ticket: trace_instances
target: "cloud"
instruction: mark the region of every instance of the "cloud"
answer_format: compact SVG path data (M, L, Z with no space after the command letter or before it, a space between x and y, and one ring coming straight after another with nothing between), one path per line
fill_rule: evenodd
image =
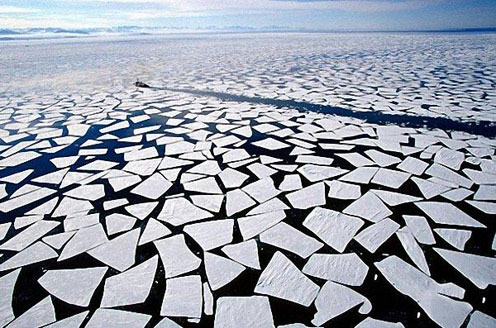
M351 11L394 11L420 8L431 5L435 5L446 0L302 0L198 0L114 0L110 1L106 0L93 0L94 3L134 4L147 4L162 5L165 12L169 15L173 13L202 12L210 12L214 11L218 13L235 11L242 12L253 10L321 10L331 9ZM83 1L87 2L87 0L75 0L75 2L79 1Z
M38 10L29 8L12 6L0 6L0 14L5 14L24 13L33 13L38 12Z

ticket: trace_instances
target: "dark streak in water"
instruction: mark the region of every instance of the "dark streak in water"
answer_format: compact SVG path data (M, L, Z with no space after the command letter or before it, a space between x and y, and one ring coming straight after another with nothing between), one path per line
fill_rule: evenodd
M417 128L440 129L448 131L459 131L491 138L496 137L496 127L495 123L489 121L465 122L444 117L417 116L406 114L389 114L377 111L361 112L339 107L315 104L307 102L292 100L283 100L259 97L253 97L210 91L163 87L154 87L149 87L154 90L163 90L167 91L187 93L195 95L215 97L222 100L240 102L271 105L278 107L285 107L294 109L305 112L309 111L361 119L374 124L392 124L405 127Z

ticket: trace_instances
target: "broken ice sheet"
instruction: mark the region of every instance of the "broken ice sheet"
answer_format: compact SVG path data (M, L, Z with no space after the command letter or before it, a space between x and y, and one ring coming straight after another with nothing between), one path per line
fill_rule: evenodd
M430 227L425 217L420 216L402 215L409 230L414 236L417 241L422 244L429 245L435 244L435 240Z
M41 327L56 321L54 305L53 305L51 297L47 296L18 317L7 326L10 328L35 327Z
M143 231L141 236L139 240L138 246L140 246L150 242L161 238L167 235L171 234L171 231L161 223L155 219L154 218L150 218L147 223L145 228Z
M212 216L212 214L194 205L184 197L179 197L177 198L167 199L164 204L163 208L157 218L159 220L164 221L175 226L179 226L191 222L201 220L208 218ZM228 198L229 200L229 193Z
M252 296L248 297L219 297L217 300L214 327L217 328L229 328L233 327L246 328L275 328L274 324L271 309L269 302L269 298L265 296Z
M361 195L361 190L360 186L349 183L343 182L337 180L333 180L326 183L330 189L328 195L329 198L342 199L358 199Z
M14 292L14 288L19 274L20 272L20 268L14 271L1 277L0 278L0 326L3 327L7 325L11 321L15 318L12 306L12 301Z
M106 267L96 267L92 268L55 270L48 270L38 281L39 284L52 295L62 300L67 303L83 307L87 307L96 289L100 283L108 268Z
M116 237L88 251L91 256L103 263L106 264L115 269L122 272L135 264L136 249L141 230L137 228ZM76 234L74 238L78 235Z
M277 211L273 212L269 212L261 214L243 217L239 218L238 223L239 229L244 240L247 240L257 235L273 226L283 220L286 216L284 211Z
M426 201L422 202L416 202L415 205L421 209L428 216L435 222L439 224L454 225L466 226L473 227L483 228L487 227L471 217L467 214L456 207L452 203L437 202L433 202Z
M319 182L294 192L287 194L286 197L293 207L299 209L307 209L313 207L324 205L326 204L325 186L323 182Z
M298 230L283 222L281 222L260 234L260 241L264 243L272 245L282 249L288 250L298 255L303 258L306 258L324 246L322 243Z
M212 194L222 194L222 191L218 185L214 177L208 177L206 178L200 179L185 183L183 185L185 190L187 191L191 191L199 193Z
M357 325L356 324L355 328L404 328L403 324L399 322L392 322L375 319L371 318L372 317L368 317L362 321Z
M283 181L280 183L279 188L282 191L291 191L298 190L303 188L300 176L297 174L289 174L284 176Z
M327 280L331 280L335 282L352 286L361 286L366 278L369 268L360 258L356 253L348 253L346 254L313 254L302 269L303 273L308 275Z
M112 307L143 303L149 295L153 282L158 263L158 256L156 255L148 260L122 273L113 276L106 279L105 284L104 291L101 303L101 307Z
M93 185L83 185L69 191L64 194L66 195L75 198L83 199L93 201L97 200L105 196L104 186L101 184L97 184Z
M468 230L454 229L439 228L434 230L439 236L451 245L456 248L463 251L465 247L466 242L470 239L472 232Z
M305 164L304 166L300 167L297 171L301 174L308 180L311 182L315 182L323 180L332 178L343 174L349 171L339 168L319 165L309 164Z
M343 252L350 241L352 240L356 233L364 223L361 219L328 209L317 207L312 210L305 219L302 225L307 228L327 244L339 252Z
M396 234L405 251L416 266L426 274L430 277L430 272L429 267L426 260L423 252L421 248L416 241L413 235L409 230L407 226L403 228L398 230Z
M260 264L258 252L257 242L251 238L250 240L235 244L225 245L221 250L230 258L235 261L244 265L255 269L260 270Z
M312 321L313 325L321 325L362 303L358 310L360 314L368 314L372 309L372 305L368 299L350 288L340 285L331 281L327 281L321 289L315 301L315 304L317 311Z
M131 190L131 193L137 194L144 197L155 200L162 196L173 184L166 179L159 173L155 173L149 177Z
M391 285L401 293L410 297L421 307L432 320L442 327L460 327L463 323L468 315L473 309L470 304L452 299L451 297L463 298L464 290L452 283L440 284L434 280L396 256L390 256L383 260L375 263L376 267Z
M235 214L255 205L257 203L253 199L240 189L232 190L226 193L226 214L229 216Z
M281 192L275 188L273 180L269 176L260 180L254 182L242 188L242 190L248 194L251 197L260 203L262 203L278 195Z
M408 156L408 157L403 160L397 167L399 169L408 173L410 173L418 176L422 174L428 166L428 164L416 158Z
M264 294L287 300L308 307L314 300L320 288L300 271L288 258L279 251L275 253L267 266L261 274L255 288L256 293Z
M181 234L170 237L154 241L154 244L158 251L162 262L165 268L165 277L170 278L195 270L200 266L201 260L194 254L191 251L186 244L184 236Z
M291 146L287 144L270 137L265 139L251 143L255 146L269 150L276 150L286 148Z
M393 213L384 204L373 192L369 191L361 197L355 201L343 210L343 213L363 218L373 222L377 222Z
M370 252L373 253L385 242L399 229L400 225L389 218L386 218L362 230L359 234L354 237L355 240Z
M249 177L249 176L245 174L231 168L227 168L218 174L224 186L229 189L232 188L236 188L241 186Z
M183 228L183 231L189 235L206 251L222 246L231 242L233 238L234 219L224 219L223 220L219 220L197 223L188 225Z
M1 264L0 265L0 271L4 271L17 268L26 266L35 263L44 261L49 259L56 258L58 255L53 249L42 242L39 241L28 247L22 251L16 254Z
M486 289L490 285L496 285L496 259L492 257L481 256L479 255L437 248L433 249L446 261L475 285L480 289Z
M374 176L371 182L377 184L395 189L397 189L403 185L410 177L410 174L390 169L380 168Z
M21 251L52 230L60 224L60 222L52 221L41 220L33 224L8 240L1 245L0 246L0 250Z
M200 318L202 314L203 299L202 294L202 286L201 277L198 275L192 275L175 278L167 279L165 293L160 313L161 316L183 317L194 318Z
M245 269L242 265L229 259L223 257L212 253L204 252L204 261L205 269L208 281L210 286L214 291L228 284L241 274Z
M108 309L98 308L93 314L85 327L86 328L95 328L108 327L110 322L113 327L125 327L144 328L152 317L151 315L127 311L121 310L112 309Z

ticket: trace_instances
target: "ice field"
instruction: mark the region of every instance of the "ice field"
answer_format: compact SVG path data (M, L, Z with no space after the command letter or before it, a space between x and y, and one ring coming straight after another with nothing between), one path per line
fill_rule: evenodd
M348 34L242 34L0 42L0 327L360 327L496 327L495 311L496 257L496 126L496 34L444 33ZM137 78L152 87L139 89L133 85Z

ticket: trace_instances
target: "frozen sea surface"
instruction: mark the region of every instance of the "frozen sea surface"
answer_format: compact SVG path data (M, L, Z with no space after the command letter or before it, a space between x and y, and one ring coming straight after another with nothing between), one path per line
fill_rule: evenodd
M495 327L496 241L496 142L490 129L495 117L495 34L278 34L187 36L0 42L0 327L118 327ZM137 77L155 88L137 88L132 85Z

